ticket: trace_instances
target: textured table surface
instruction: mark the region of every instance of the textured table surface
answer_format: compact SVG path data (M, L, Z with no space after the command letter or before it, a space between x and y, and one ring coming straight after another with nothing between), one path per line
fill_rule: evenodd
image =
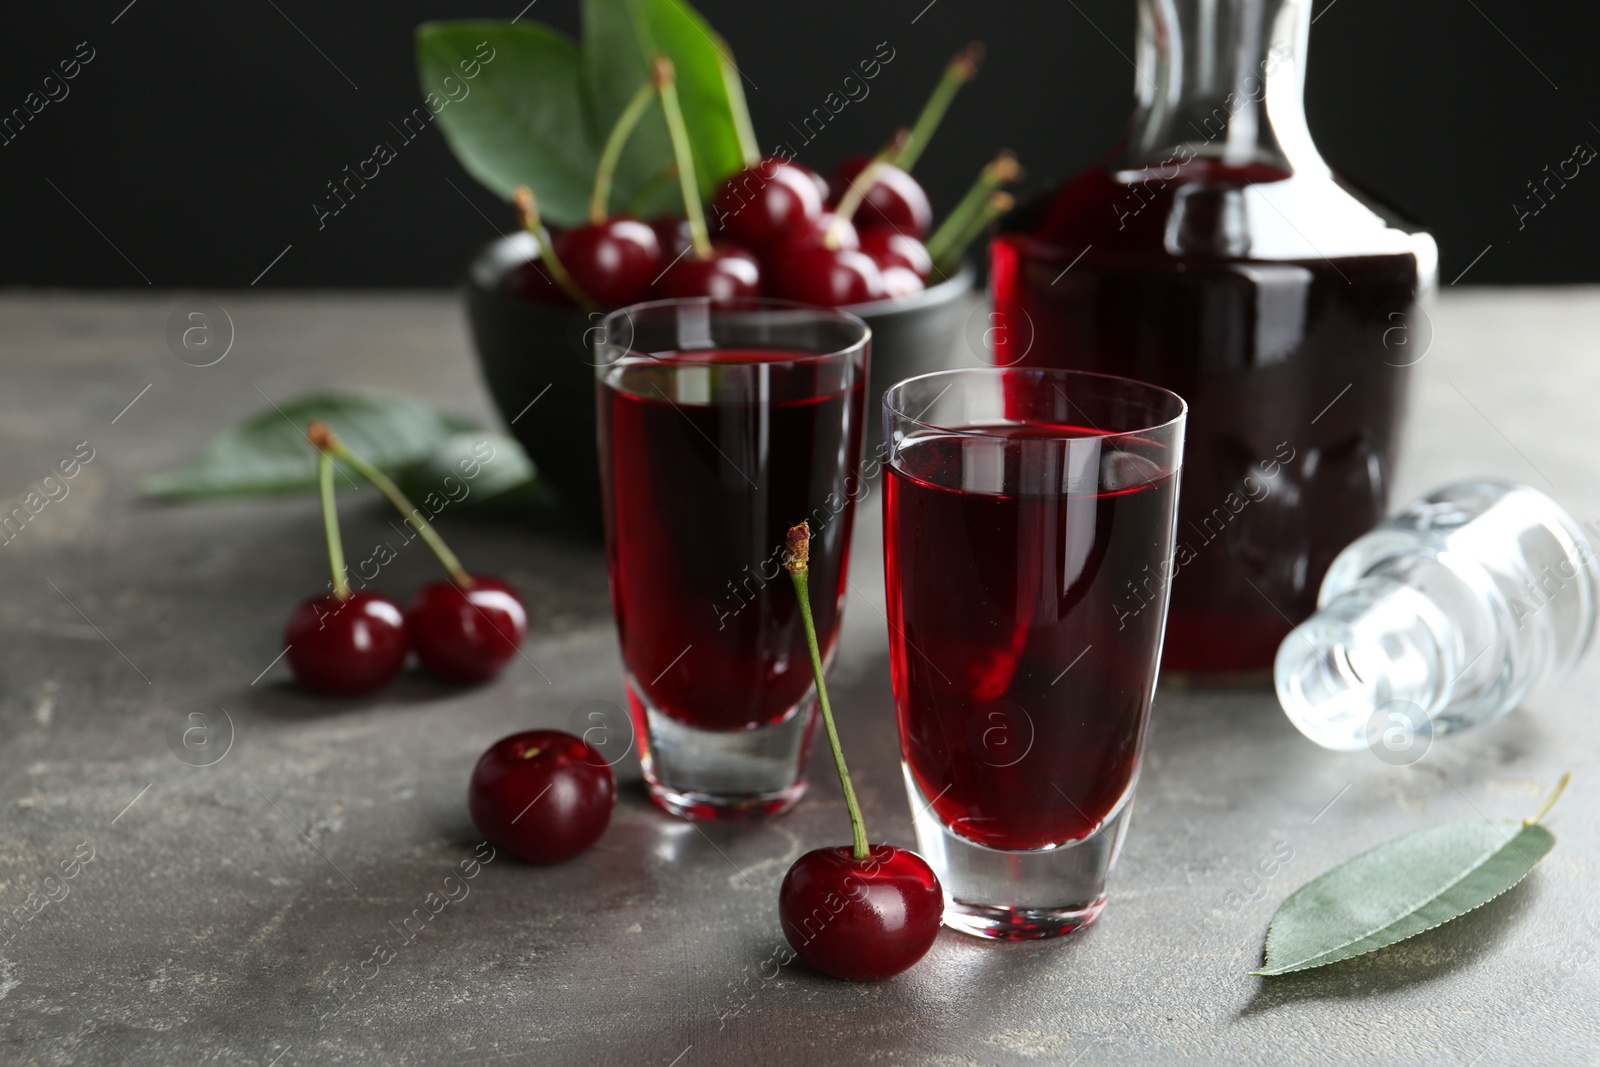
M546 519L448 521L445 529L467 560L519 584L533 612L526 656L487 687L462 691L411 676L373 698L333 703L300 695L273 661L288 608L323 580L313 498L168 507L139 499L135 479L185 458L217 431L273 401L326 385L396 389L489 420L453 294L217 296L238 329L228 357L203 370L174 359L164 333L179 296L0 295L0 493L10 502L86 440L95 457L0 556L0 909L19 918L0 931L0 1062L58 1064L731 1064L1340 1063L1590 1062L1600 1053L1596 893L1600 658L1496 724L1438 744L1412 767L1321 751L1292 731L1269 690L1160 691L1132 830L1100 922L1059 943L994 945L945 931L924 963L889 983L843 985L781 960L775 895L786 866L805 849L846 839L845 811L825 760L813 763L813 794L791 815L762 825L697 827L665 817L644 799L632 756L619 764L623 795L609 831L593 851L554 869L495 859L417 933L403 925L477 843L464 803L469 768L487 743L518 728L566 725L583 702L622 700L602 550ZM1600 519L1600 360L1600 291L1447 292L1419 375L1398 498L1470 473L1510 477L1549 490L1582 519ZM1391 835L1452 818L1523 817L1568 768L1575 782L1551 817L1557 848L1516 890L1454 924L1371 957L1281 980L1251 978L1271 911L1296 884ZM911 825L900 782L887 667L877 499L863 507L834 698L873 836L909 845ZM228 755L208 768L180 762L166 739L174 709L196 699L222 707L235 728ZM388 526L375 498L345 506L347 543L377 542ZM419 547L390 566L386 580L401 595L434 572ZM394 957L380 968L366 963L385 942Z

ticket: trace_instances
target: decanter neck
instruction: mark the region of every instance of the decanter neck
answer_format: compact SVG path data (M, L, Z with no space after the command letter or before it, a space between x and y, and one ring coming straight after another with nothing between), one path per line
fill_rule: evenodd
M1195 159L1232 168L1258 167L1287 172L1328 172L1307 130L1303 104L1304 66L1311 19L1311 0L1139 0L1134 114L1123 168L1144 168Z

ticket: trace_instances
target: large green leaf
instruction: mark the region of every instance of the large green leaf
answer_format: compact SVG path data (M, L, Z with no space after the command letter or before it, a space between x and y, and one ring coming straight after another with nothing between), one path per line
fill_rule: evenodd
M1424 829L1387 842L1331 870L1294 892L1278 909L1268 930L1265 965L1253 974L1270 976L1312 968L1358 956L1425 932L1478 907L1516 885L1554 845L1554 835L1541 825L1466 819Z
M742 167L742 159L713 30L682 0L583 0L582 74L594 143L601 144L631 96L648 77L651 57L659 51L672 60L702 196L708 197L717 184ZM641 215L667 213L682 216L683 208L678 183L658 181L675 159L661 108L655 107L644 116L625 149L614 185L612 210L622 210L653 185L636 207Z
M282 402L215 436L197 457L178 469L143 478L141 490L155 496L188 497L273 493L315 487L317 480L317 454L303 436L311 421L325 421L352 450L385 471L393 471L427 457L452 436L471 427L469 423L439 413L409 398L356 394L316 394Z
M703 196L708 197L721 182L745 166L721 65L725 45L697 12L679 0L643 0L642 7L655 44L675 64L678 90Z
M422 91L446 100L446 77L466 95L438 109L437 120L454 154L470 174L507 200L516 187L524 184L533 188L545 219L565 226L583 222L598 152L585 117L578 48L567 37L539 24L480 21L430 22L417 29L417 61ZM466 70L476 70L476 77L465 78ZM493 53L479 53L481 42Z

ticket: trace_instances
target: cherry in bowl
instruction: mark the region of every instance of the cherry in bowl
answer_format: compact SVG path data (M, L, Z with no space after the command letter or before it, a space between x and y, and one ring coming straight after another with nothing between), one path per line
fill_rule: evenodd
M870 228L859 236L858 249L868 255L884 270L897 266L910 270L923 282L933 273L934 264L931 257L922 241L908 234L884 227Z
M714 229L724 232L738 242L760 252L776 249L817 219L823 211L823 200L816 177L807 169L775 157L768 157L727 179L718 189L712 200Z
M472 773L468 794L469 813L476 827L491 844L531 863L559 863L584 851L597 841L608 825L616 800L616 783L610 767L593 747L573 735L557 730L531 730L503 737L482 754Z
M919 182L906 171L890 164L882 164L877 169L875 182L865 195L863 204L858 213L862 228L882 226L912 235L920 239L926 237L931 229L933 216L931 202ZM858 156L849 160L838 169L830 185L840 195L852 185L872 161L871 156Z
M859 304L881 299L887 295L881 271L871 258L860 252L845 248L834 249L821 245L806 245L789 249L784 256L773 263L779 295L801 302L832 307Z
M762 267L753 255L739 246L719 241L712 248L709 256L701 259L691 251L683 254L664 271L655 288L661 298L707 297L723 300L761 295Z
M581 292L602 306L624 306L644 298L662 265L660 246L656 231L647 223L625 216L616 216L597 223L589 223L564 232L556 237L554 245L557 256Z

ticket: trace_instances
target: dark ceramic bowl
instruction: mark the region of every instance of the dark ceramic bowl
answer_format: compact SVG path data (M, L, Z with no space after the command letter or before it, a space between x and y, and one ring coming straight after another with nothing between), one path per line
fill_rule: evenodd
M515 234L488 244L470 265L464 288L472 337L490 394L510 429L529 454L543 480L578 514L597 524L601 512L596 445L595 362L591 340L603 314L537 304L509 294L503 284L506 274L537 254L532 235ZM866 438L871 449L881 436L879 411L884 390L902 378L946 367L969 310L964 298L972 288L974 273L967 265L951 278L907 299L868 303L844 309L862 317L872 329Z

